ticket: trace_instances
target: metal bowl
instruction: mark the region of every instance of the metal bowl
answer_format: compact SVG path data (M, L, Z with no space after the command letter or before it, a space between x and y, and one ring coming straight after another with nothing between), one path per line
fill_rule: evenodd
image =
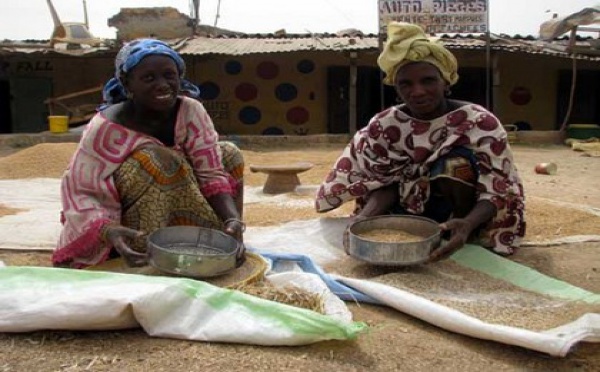
M150 265L163 272L176 275L197 278L205 278L223 275L236 267L236 257L241 245L236 239L218 230L192 226L173 226L158 229L149 235L147 241L148 260Z
M417 216L395 215L370 217L353 223L349 228L347 245L346 249L351 256L374 265L391 266L406 266L420 264L428 260L429 254L441 244L441 230L437 222L427 218ZM423 238L415 242L381 242L370 240L360 235L376 229L400 230Z

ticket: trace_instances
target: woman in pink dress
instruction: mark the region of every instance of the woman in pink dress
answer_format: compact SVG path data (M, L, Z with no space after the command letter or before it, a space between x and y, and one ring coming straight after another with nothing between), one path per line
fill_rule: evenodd
M105 85L104 96L106 103L87 125L77 149L63 178L61 186L63 231L52 259L55 266L78 268L99 264L110 258L122 256L130 267L146 264L146 235L161 227L176 225L190 225L219 229L241 241L245 225L242 221L243 159L240 151L231 143L219 142L211 119L199 100L189 97L199 92L184 79L185 65L179 54L163 42L152 39L139 39L126 44L117 55L115 77Z

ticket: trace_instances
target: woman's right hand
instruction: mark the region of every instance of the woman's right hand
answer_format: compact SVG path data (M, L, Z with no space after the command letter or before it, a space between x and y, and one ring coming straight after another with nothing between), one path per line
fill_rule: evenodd
M140 237L144 235L143 232L119 225L113 225L105 227L105 238L107 242L113 246L116 250L125 260L129 267L143 266L147 264L147 254L135 251L127 244L126 240Z
M224 222L224 232L229 235L233 237L237 240L239 244L239 248L238 253L236 258L237 262L236 267L240 267L244 263L246 258L245 253L246 248L243 242L243 234L246 228L246 224L239 219L235 218L230 218Z

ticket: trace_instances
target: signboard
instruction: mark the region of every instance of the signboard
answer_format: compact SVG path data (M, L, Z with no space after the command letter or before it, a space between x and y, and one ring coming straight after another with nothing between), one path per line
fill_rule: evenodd
M379 33L385 33L387 23L394 21L406 22L420 25L428 34L445 33L488 33L488 0L379 0Z

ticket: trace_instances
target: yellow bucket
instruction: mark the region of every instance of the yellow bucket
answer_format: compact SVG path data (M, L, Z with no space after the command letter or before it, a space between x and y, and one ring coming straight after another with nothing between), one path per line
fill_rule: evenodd
M50 132L55 133L63 133L68 131L69 129L69 117L67 116L48 116L49 128Z

